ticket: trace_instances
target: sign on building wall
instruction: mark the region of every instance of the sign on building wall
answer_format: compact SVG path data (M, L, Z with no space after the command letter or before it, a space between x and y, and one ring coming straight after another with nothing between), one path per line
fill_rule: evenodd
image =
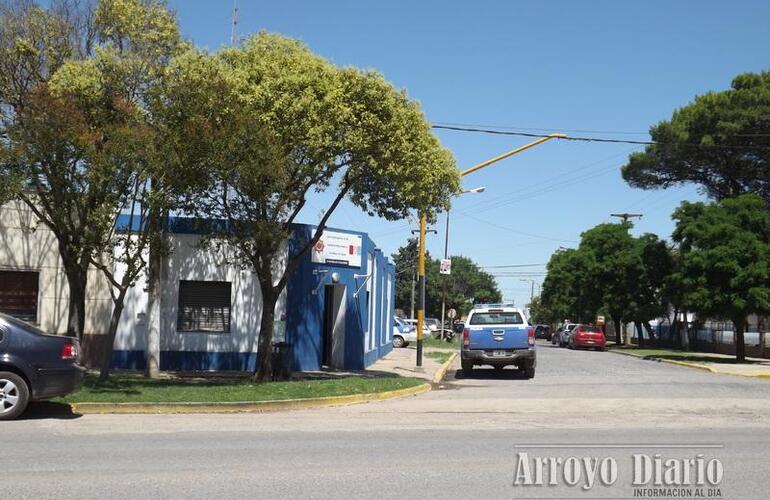
M362 237L359 235L328 231L324 231L320 239L314 246L311 253L311 260L315 263L343 265L361 268Z

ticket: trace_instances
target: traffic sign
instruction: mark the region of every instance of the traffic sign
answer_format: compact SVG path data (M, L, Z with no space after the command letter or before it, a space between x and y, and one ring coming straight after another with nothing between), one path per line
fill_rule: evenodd
M440 265L440 274L450 275L451 273L451 259L442 259Z

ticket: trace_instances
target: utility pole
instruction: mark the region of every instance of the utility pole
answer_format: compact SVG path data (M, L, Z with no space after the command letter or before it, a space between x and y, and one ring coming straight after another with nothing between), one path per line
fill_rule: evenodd
M616 217L622 219L623 223L627 223L629 219L634 218L642 218L644 214L626 213L614 213L609 215L613 216L611 217Z
M417 367L422 366L422 331L424 324L425 271L424 266L425 232L425 228L427 221L425 213L420 213L420 239L419 244L420 254L419 258L420 264L418 273L418 284L419 288L418 297L417 324L417 333L418 337L417 346ZM460 172L460 176L463 177L479 170L489 165L502 160L519 153L552 139L563 139L568 137L564 134L560 133L553 133L507 152L478 164L466 170Z

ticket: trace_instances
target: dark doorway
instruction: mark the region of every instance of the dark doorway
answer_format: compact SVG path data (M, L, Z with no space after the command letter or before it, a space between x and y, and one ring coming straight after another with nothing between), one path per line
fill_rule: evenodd
M344 334L345 294L346 286L341 284L331 284L324 287L324 308L321 357L321 365L330 367L343 368L344 362Z

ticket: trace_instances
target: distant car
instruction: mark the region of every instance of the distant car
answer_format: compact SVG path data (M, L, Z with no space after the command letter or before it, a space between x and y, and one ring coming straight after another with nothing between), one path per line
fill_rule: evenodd
M434 318L425 318L424 322L428 329L432 332L440 331L440 322L438 319Z
M431 337L432 333L427 323L424 322L423 327L423 338L427 338ZM402 320L404 321L408 324L412 325L415 329L416 330L417 323L417 319L406 319Z
M606 339L604 334L599 326L587 325L580 324L575 328L569 338L569 349L580 348L594 348L598 350L606 350Z
M570 336L573 330L578 324L572 323L566 323L560 330L557 342L560 347L565 347L568 345Z
M393 344L394 348L399 348L406 347L411 342L415 342L417 339L415 327L407 323L402 318L394 318L393 333Z
M535 334L536 338L541 338L547 340L551 340L552 335L550 326L541 324L535 326Z
M0 313L0 420L9 420L19 417L26 409L30 401L42 400L71 393L80 388L85 370L79 363L79 341L73 338L46 334L33 326L7 315Z
M528 378L534 378L536 365L535 336L534 328L528 324L521 310L506 304L481 304L475 306L469 314L465 326L460 354L462 370L467 375L471 373L475 365L489 365L501 369L508 365L515 365L525 373Z

